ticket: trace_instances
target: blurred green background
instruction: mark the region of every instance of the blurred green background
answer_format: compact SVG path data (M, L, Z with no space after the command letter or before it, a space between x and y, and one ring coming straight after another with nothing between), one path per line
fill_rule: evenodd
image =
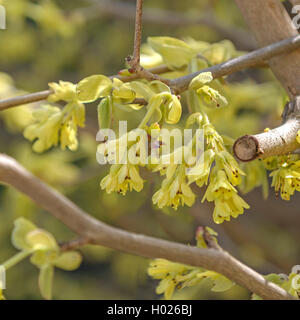
M300 222L298 194L289 203L277 198L271 189L268 200L263 200L261 188L254 189L245 198L251 207L244 215L228 223L216 226L212 220L212 206L206 203L201 204L201 194L192 208L159 211L152 205L151 195L159 186L160 177L142 171L143 177L148 180L143 191L139 194L132 192L125 197L116 194L108 195L100 190L99 181L108 172L108 167L98 165L95 157L97 144L95 140L97 129L96 105L90 103L87 107L87 126L80 131L80 148L75 152L53 149L41 155L33 153L29 142L22 137L22 130L30 118L30 105L5 111L0 114L0 151L13 156L37 176L54 187L92 215L109 224L128 230L174 241L193 244L196 227L203 224L212 227L218 232L221 245L235 256L262 273L281 272L288 273L292 266L300 262L299 230ZM33 92L46 89L48 83L63 80L75 83L87 76L94 74L113 75L124 67L124 58L132 52L134 25L134 0L114 1L68 0L46 0L42 1L18 0L0 0L7 11L7 30L0 30L0 99L27 92ZM156 282L146 275L149 260L99 247L88 246L80 249L84 258L82 266L72 273L56 270L54 286L54 299L161 299L155 293ZM213 43L225 39L232 40L239 50L255 49L255 44L233 0L189 0L183 1L145 0L145 18L143 34L144 43L148 36L170 36L184 39L188 37ZM210 112L211 119L219 131L235 138L242 134L253 133L279 123L284 97L279 85L267 69L244 71L229 77L228 82L232 84L228 97L233 107ZM53 233L58 241L66 241L76 237L67 228L24 196L11 188L0 186L0 262L4 261L16 252L10 241L13 222L17 217L24 216L39 226ZM7 289L5 295L7 299L41 299L37 280L38 270L26 260L7 273ZM174 295L174 299L248 299L250 295L248 291L237 286L224 293L214 293L207 290L211 284L204 282L201 286L180 291ZM199 23L199 18L211 21L209 26ZM133 125L138 117L131 114L130 119ZM233 124L223 119L240 119Z

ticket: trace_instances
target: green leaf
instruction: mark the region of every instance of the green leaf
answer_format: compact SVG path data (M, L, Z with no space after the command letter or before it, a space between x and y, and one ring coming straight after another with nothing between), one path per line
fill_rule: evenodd
M27 234L26 236L26 240L29 245L35 250L41 250L58 249L57 243L53 235L46 231L41 229L35 229Z
M28 220L24 218L18 218L14 223L15 226L12 233L12 237L11 239L14 246L15 247L20 250L29 250L32 248L30 244L27 241L26 237L28 233L36 229L37 227L32 223Z
M80 253L75 251L68 251L70 252L65 252L60 255L54 262L54 264L55 266L64 270L71 271L76 270L80 265L82 261L82 257Z
M45 265L40 269L39 278L39 286L41 294L46 300L51 300L52 298L52 291L54 272L54 267L50 264L46 265Z
M189 88L192 89L198 89L203 86L203 84L210 82L213 80L213 77L211 72L205 72L201 73L194 78L193 79L190 83Z
M110 128L111 124L112 107L111 105L110 98L106 98L102 99L97 108L98 116L98 120L99 128L102 129Z
M164 61L170 68L174 67L175 68L180 68L188 64L191 59L196 56L196 52L188 44L181 40L169 37L149 37L147 40L149 45L158 53L162 56Z
M83 102L90 102L94 101L99 98L102 97L109 95L112 88L112 82L108 77L101 75L94 75L81 80L77 85L77 86L76 90L78 99Z

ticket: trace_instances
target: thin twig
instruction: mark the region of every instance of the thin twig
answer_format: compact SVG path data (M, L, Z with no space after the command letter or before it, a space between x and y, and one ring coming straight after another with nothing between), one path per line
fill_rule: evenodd
M60 249L63 251L68 251L73 250L88 244L90 243L90 239L89 239L85 237L80 237L80 238L72 240L68 242L61 243L60 245Z
M138 69L140 66L140 50L141 46L142 30L142 22L143 4L143 0L137 0L136 3L136 10L135 31L134 46L133 57L132 58L128 60L129 65L133 68L134 71L138 71Z
M137 0L136 5L136 12L135 29L134 48L133 52L133 56L127 56L126 61L131 68L128 70L130 71L134 74L136 74L139 78L143 78L148 80L149 81L158 80L168 85L169 85L170 81L170 80L163 78L158 75L153 73L149 70L144 69L140 64L140 53L142 33L142 26L143 4L143 0Z
M15 97L2 100L1 99L0 106L0 111L14 107L22 105L29 103L31 103L47 99L49 95L54 92L51 90L45 90L40 92L32 93Z
M73 231L83 238L90 239L90 244L96 244L137 255L150 258L164 258L169 260L194 266L197 266L220 273L227 277L236 283L241 285L265 299L295 299L284 290L273 283L268 281L261 275L247 266L238 261L227 252L223 250L197 248L129 232L115 228L103 223L89 215L64 196L53 189L34 176L23 167L14 159L5 155L0 155L0 180L1 182L12 186L29 197L41 207L50 213L62 222Z
M196 76L202 72L212 72L213 77L216 79L244 69L262 65L263 62L269 60L269 59L282 54L286 52L290 52L299 48L300 48L300 37L299 35L278 42L244 55L213 66L209 68L203 69L195 73L174 79L170 81L169 85L176 88L178 94L186 90L191 80ZM20 105L24 103L28 103L46 99L51 92L49 91L42 91L36 93L7 99L0 101L0 111L12 107ZM141 74L134 74L131 76L122 76L116 75L111 77L111 78L115 77L125 82L128 82L140 78ZM164 65L148 70L153 74L161 74L169 71L168 67Z

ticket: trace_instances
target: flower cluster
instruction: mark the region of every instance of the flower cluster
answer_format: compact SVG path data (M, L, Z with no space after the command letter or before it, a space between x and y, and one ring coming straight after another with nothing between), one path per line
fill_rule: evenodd
M159 284L156 289L156 294L164 294L165 299L171 299L176 288L179 290L188 287L199 285L203 279L209 279L212 281L213 285L211 290L215 292L221 292L229 289L235 284L224 276L216 272L207 270L203 268L189 266L187 265L176 263L163 259L156 259L151 261L148 273L152 278L160 280ZM207 248L207 245L203 236L203 228L200 227L196 235L197 245L198 248ZM215 237L217 235L211 228L206 228L206 232L209 232L214 241L217 241Z
M284 200L290 200L290 196L292 196L296 191L300 191L300 161L298 155L290 155L288 156L272 157L264 160L264 163L267 169L272 170L270 175L272 178L272 182L271 186L274 187L277 196L280 193L281 198Z
M85 108L83 104L78 101L76 94L76 86L69 82L60 81L60 84L52 83L48 84L54 93L49 96L48 101L51 102L63 101L67 103L63 109L52 105L44 105L40 108L33 111L32 115L35 121L34 123L27 127L24 131L24 137L31 141L34 141L33 150L39 153L49 149L54 146L57 146L59 142L64 151L67 147L71 150L76 150L78 146L77 133L79 127L84 127L85 121Z
M47 100L52 103L63 101L67 103L63 110L53 105L44 106L32 112L35 122L25 129L24 136L34 142L33 149L37 152L42 152L60 143L62 149L68 148L74 151L77 147L77 129L84 124L85 110L83 104L100 100L98 107L98 121L100 129L110 129L115 123L116 110L145 112L144 116L136 128L147 131L147 136L128 140L134 129L109 139L104 133L97 150L97 161L111 164L109 174L103 178L100 184L108 193L117 192L124 195L129 191L142 191L145 182L140 175L140 166L155 172L159 171L164 178L160 187L153 196L152 200L159 208L170 207L176 209L180 206L191 206L195 203L196 195L191 188L194 181L198 187L208 186L203 200L212 201L216 204L213 217L217 224L241 214L249 207L239 196L235 187L241 184L243 172L227 149L223 139L211 124L203 107L219 107L227 105L227 100L224 96L221 81L214 79L211 72L200 72L190 83L187 93L188 103L191 113L186 122L186 128L200 129L204 131L205 146L198 162L193 166L189 159L196 159L197 139L196 133L187 146L177 147L173 144L168 152L163 151L163 129L169 130L170 126L178 124L176 129L181 131L182 110L181 97L174 94L174 90L167 85L168 81L130 79L130 70L123 70L120 74L120 78L101 75L93 75L83 79L77 85L67 82L51 83L50 87L53 92ZM171 70L168 74L168 78L172 78L172 74L194 72L213 64L222 62L239 54L230 42L224 41L214 45L189 39L184 41L167 37L153 37L148 39L147 47L144 47L141 62L142 66L147 59L148 67L165 63ZM150 158L155 164L144 161L151 140L151 147L157 153L154 160L152 153ZM167 163L161 160L167 156L172 159ZM158 132L153 137L151 128ZM175 161L176 157L181 159L180 163ZM182 156L187 153L188 157Z
M215 223L222 223L224 220L229 221L231 217L235 218L239 215L243 213L245 208L249 208L249 205L239 196L235 186L241 184L244 173L239 167L236 161L226 148L223 139L216 131L205 115L201 122L203 128L207 143L205 152L203 154L203 161L200 162L201 168L194 168L190 170L189 183L195 182L201 188L204 184L208 185L206 192L202 200L214 201L215 207L213 217ZM211 169L213 163L216 165ZM199 172L199 174L194 174L194 172Z

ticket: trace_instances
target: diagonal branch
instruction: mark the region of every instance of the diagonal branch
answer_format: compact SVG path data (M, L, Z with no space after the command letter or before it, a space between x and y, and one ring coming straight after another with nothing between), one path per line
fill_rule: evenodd
M191 80L201 72L212 72L213 78L219 78L242 70L248 68L259 66L264 62L276 56L278 56L286 52L290 52L299 48L300 48L300 35L299 35L283 40L252 52L241 56L199 71L198 72L174 79L170 81L170 84L178 94L186 90ZM27 103L44 100L51 94L51 91L42 91L36 93L7 99L0 101L0 111L9 108ZM141 74L134 74L131 76L118 76L120 75L111 76L111 79L115 77L125 82L128 82L140 78ZM160 66L148 70L153 74L161 74L169 71L166 65Z
M49 212L76 233L83 239L89 239L89 243L101 245L114 249L150 258L164 258L169 260L194 266L202 267L206 269L215 271L224 275L233 281L247 288L265 299L295 299L284 290L273 283L267 281L263 276L237 260L224 250L217 250L213 248L207 249L202 249L167 241L129 232L112 227L99 221L85 212L68 199L50 187L34 176L12 158L0 153L0 180L1 182L12 186L29 197L41 207ZM84 240L85 245L88 242Z

